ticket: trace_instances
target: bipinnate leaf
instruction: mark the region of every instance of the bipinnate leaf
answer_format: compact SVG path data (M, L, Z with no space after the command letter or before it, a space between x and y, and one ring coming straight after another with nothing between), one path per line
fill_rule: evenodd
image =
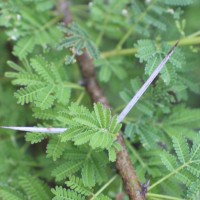
M69 128L61 135L61 140L62 142L69 141L73 141L75 145L81 145L87 143L94 149L109 149L113 144L122 125L117 122L117 117L115 116L112 117L111 114L110 109L106 108L104 108L102 104L98 103L94 105L94 111L90 112L87 108L73 104L69 107L69 111L67 115L66 115L66 124L69 124ZM65 120L62 116L58 116L58 120L62 120L63 121Z
M83 184L88 187L93 187L95 184L95 174L93 162L89 160L87 160L84 164L83 168L81 173L82 175Z
M52 137L49 141L47 147L46 154L47 152L47 157L52 157L55 162L58 158L60 158L63 153L65 150L65 148L66 144L62 142L61 143L61 139L58 135L57 137Z
M50 199L52 195L51 196L50 188L41 181L40 180L30 176L22 177L20 177L19 185L22 187L28 197L33 200L48 200Z

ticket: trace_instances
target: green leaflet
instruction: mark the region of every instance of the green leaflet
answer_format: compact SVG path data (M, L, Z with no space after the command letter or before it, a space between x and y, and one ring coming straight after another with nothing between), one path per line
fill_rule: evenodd
M77 145L81 145L86 143L90 141L91 138L94 133L94 131L92 130L85 130L87 131L83 131L79 133L74 137L73 141L76 142L73 144Z
M102 105L100 104L94 104L94 108L95 114L97 118L99 124L97 124L101 127L106 127L107 129L106 122L107 121L111 120L110 119L106 119L106 114L102 108ZM108 112L108 116L110 115Z
M58 158L60 158L63 153L65 150L65 148L66 144L61 142L61 140L59 136L57 137L52 137L48 143L47 148L46 154L47 152L47 157L52 157L55 162Z
M64 132L61 137L61 141L64 142L70 140L76 135L77 135L82 132L84 132L84 129L81 127L79 127L75 126L77 127L68 128L67 131Z
M83 161L76 162L74 161L69 161L71 162L66 162L59 166L55 168L52 172L52 176L55 176L57 181L60 181L64 179L68 176L68 177L70 176L79 170L80 170L83 164Z
M92 161L91 160L87 160L84 164L84 166L81 173L82 174L83 184L88 187L93 187L95 184L95 169L93 165L94 165Z
M17 56L21 59L25 58L28 54L32 52L35 45L35 37L25 37L23 38L17 42L17 43L14 49L13 54Z
M176 158L176 157L166 152L165 151L162 155L161 159L167 169L171 171L176 170L174 169L178 167L178 164Z
M22 105L33 102L33 101L36 97L37 93L40 93L44 88L40 86L42 85L35 85L33 86L27 86L26 88L22 88L18 90L15 94L15 96L18 100L17 104L18 103Z
M190 157L189 154L189 148L185 138L184 137L180 135L179 137L175 136L173 138L173 145L179 160L182 163L186 163L187 159L188 161Z
M116 160L116 154L115 150L116 152L115 148L111 147L108 151L109 155L109 160L113 162Z
M89 145L90 143L90 145L93 149L98 148L102 148L102 149L104 148L109 149L113 142L113 140L112 136L109 135L105 133L102 134L102 132L97 132L95 133L94 133L91 139Z

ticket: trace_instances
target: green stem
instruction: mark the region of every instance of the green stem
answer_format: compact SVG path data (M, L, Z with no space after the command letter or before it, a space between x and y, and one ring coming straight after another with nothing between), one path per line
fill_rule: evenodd
M116 49L102 53L101 56L103 58L113 57L115 56L132 55L136 53L137 51L137 49L135 48L130 48L126 49L116 50ZM187 36L189 37L184 38L179 41L179 46L191 45L195 45L200 44L200 36L198 37L191 37L192 35ZM178 40L174 40L172 41L166 42L171 45L175 43ZM197 35L197 33L196 31L195 35ZM200 30L199 32L198 34L200 34Z
M190 45L195 45L200 44L200 36L198 37L193 37L189 36L189 37L184 38L179 41L179 46ZM168 44L173 44L178 40L176 40L168 42Z
M85 94L85 90L84 92L83 90L76 101L77 105L78 103L79 105L82 100Z
M98 195L102 193L103 190L107 187L116 179L117 175L113 176L101 189L100 187L100 190L96 192L92 198L89 200L94 200Z
M137 24L136 22L135 26L131 27L124 36L119 42L116 47L117 50L120 50L122 46L132 33L134 29Z
M81 86L77 84L70 82L64 82L64 87L69 88L80 90L84 90L84 87Z
M187 36L188 37L195 37L199 35L200 35L200 30L198 31L193 33Z
M156 197L157 198L158 197L160 199L175 200L184 200L184 199L170 196L165 195L161 195L152 193L147 193L147 196L150 197Z
M181 166L167 175L165 176L161 179L149 187L148 190L149 191L164 181L172 176L177 173L185 167L188 166L189 162L190 163L192 162L190 161L186 163L185 163Z
M137 51L137 49L135 48L130 48L126 49L116 50L116 49L102 53L101 56L102 58L106 58L116 56L128 55L132 55L136 53Z

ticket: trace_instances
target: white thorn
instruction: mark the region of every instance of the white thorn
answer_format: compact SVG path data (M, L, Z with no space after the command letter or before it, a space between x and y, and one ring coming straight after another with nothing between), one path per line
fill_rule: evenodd
M9 129L14 130L29 132L37 132L44 133L57 134L62 133L68 129L66 128L51 128L35 127L19 127L5 126L1 126L1 128Z

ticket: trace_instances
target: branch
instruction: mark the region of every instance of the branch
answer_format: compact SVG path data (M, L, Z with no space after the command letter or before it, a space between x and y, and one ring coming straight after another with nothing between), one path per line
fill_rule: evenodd
M125 188L130 200L144 200L145 198L139 181L135 171L131 163L130 158L127 151L123 137L121 134L119 134L117 140L122 147L122 151L118 152L117 151L117 156L116 167L124 183ZM86 89L90 97L93 102L100 102L105 106L110 107L106 97L104 95L102 90L97 81L96 77L93 63L86 52L85 52L81 55L76 57L77 62L80 68L81 73L84 80ZM72 16L70 13L69 8L69 4L67 1L63 0L59 0L58 7L59 13L60 11L63 15L63 20L66 26L71 22L72 22Z
M115 49L104 52L101 53L101 57L103 58L107 58L121 56L129 56L134 54L137 53L137 49L135 48L127 48L125 49ZM170 41L166 42L170 45L173 45L178 40L179 40L179 44L179 46L194 45L199 45L200 43L200 35L199 37L200 31L194 33L190 35L189 35L184 38Z

